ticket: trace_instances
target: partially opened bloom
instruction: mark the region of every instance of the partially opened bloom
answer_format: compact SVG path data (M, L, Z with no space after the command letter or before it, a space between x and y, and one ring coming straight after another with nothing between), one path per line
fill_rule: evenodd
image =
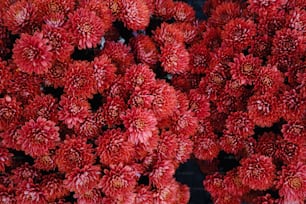
M21 145L21 149L27 154L31 155L32 156L41 156L45 154L48 154L49 150L54 149L57 144L60 140L59 133L59 127L55 126L56 124L53 122L41 117L39 117L35 122L32 118L30 121L26 122L24 126L23 125L20 131L20 136L17 140L17 143Z
M78 194L83 194L94 189L94 188L99 186L98 185L100 180L101 171L100 173L100 167L98 166L86 165L82 168L75 168L70 172L66 174L66 178L63 182L66 188Z
M272 159L273 158L264 156L262 155L254 154L250 156L250 157L242 159L240 162L241 166L238 167L238 173L239 177L241 180L242 184L248 186L252 189L257 190L265 190L271 187L273 184L276 174L276 168L274 164L272 163Z
M43 38L43 33L36 32L34 35L32 35L22 33L20 39L17 39L13 49L13 59L16 64L20 70L27 73L31 73L42 74L46 72L51 68L53 61L52 47L48 44L48 40Z
M121 117L123 121L124 125L127 130L129 134L129 139L132 143L136 144L140 143L144 143L146 144L148 142L149 138L153 136L153 132L157 130L157 120L155 116L151 110L144 109L140 108L135 108L133 107L132 109L128 109L125 114L124 113Z

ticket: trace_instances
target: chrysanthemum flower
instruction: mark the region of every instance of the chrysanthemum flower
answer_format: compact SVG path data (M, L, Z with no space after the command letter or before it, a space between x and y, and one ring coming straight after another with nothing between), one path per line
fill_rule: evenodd
M257 154L254 154L250 156L250 157L242 159L240 162L241 166L238 167L238 173L239 177L241 180L242 184L248 186L252 189L257 190L265 190L269 188L273 185L273 183L275 176L276 171L275 166L272 162L272 158Z
M163 161L158 161L152 168L152 170L149 175L149 179L152 184L158 188L161 188L167 186L168 184L173 178L175 172L175 168L171 160L161 160Z
M105 123L110 127L114 127L114 126L122 124L122 118L120 118L120 114L126 110L126 106L125 102L122 97L119 97L118 95L113 97L108 96L106 100L106 103L98 110L99 114L101 114L103 115L105 119Z
M189 63L190 59L189 57L189 53L182 43L175 43L173 44L167 44L163 47L161 49L161 59L160 57L161 64L166 72L173 74L181 74L186 72L190 70Z
M70 61L65 62L61 62L57 60L55 60L55 61L51 67L48 71L44 76L44 82L47 86L51 86L51 84L54 88L63 87L65 83L64 78L68 69L69 64L68 62Z
M184 163L190 158L193 151L193 140L192 140L188 137L185 136L187 135L180 134L176 136L178 137L177 138L178 144L177 143L178 149L177 147L175 159L178 163Z
M176 107L177 103L177 98L176 93L174 88L164 81L159 80L161 81L157 81L156 85L153 89L152 93L153 97L152 102L152 109L154 113L154 114L159 117L157 119L162 118L160 119L165 118L172 115Z
M304 122L294 121L290 121L286 124L283 124L282 127L281 131L283 135L284 139L295 144L306 144L306 125L302 123Z
M93 48L97 46L105 32L105 26L103 21L102 21L100 17L98 17L94 11L90 11L89 9L80 8L69 14L69 19L68 23L70 32L72 33L74 42L78 47L80 49Z
M107 41L104 46L104 47L101 53L106 55L111 59L111 63L115 65L116 66L118 70L116 71L119 73L124 73L127 68L133 64L135 64L134 59L134 57L130 47L122 43L118 42Z
M61 62L68 60L74 49L74 48L71 44L71 37L69 33L63 28L58 28L47 25L45 25L42 30L45 39L47 39L49 44L52 48L51 51L56 59L56 60L63 61Z
M110 169L105 169L104 171L104 175L101 180L100 185L103 192L108 196L118 196L123 195L130 192L136 187L137 183L137 172L132 167L127 165L125 166L121 163L114 165L110 165Z
M16 197L14 191L10 189L3 189L5 190L1 190L0 193L0 203L3 204L16 204L17 200L16 202Z
M212 11L211 17L208 20L208 22L211 26L216 27L222 27L226 24L232 19L240 17L241 13L241 11L240 4L239 4L235 2L221 2L221 4L217 4L219 5L213 10Z
M278 9L282 6L286 4L288 2L285 0L249 0L249 7L253 12L257 12L257 13L262 10L269 12L270 10L274 10Z
M230 20L224 27L224 31L222 32L222 36L223 42L221 43L225 46L233 47L236 51L241 51L246 48L250 45L256 33L256 27L254 23L250 20L245 20L241 18L237 18Z
M211 53L206 47L203 40L202 42L193 44L188 50L188 51L190 54L190 65L191 73L196 74L202 74L206 73L209 68L210 63L211 59Z
M109 88L114 81L116 76L116 74L115 74L117 69L115 65L111 63L111 59L106 55L103 55L103 54L99 56L94 58L93 65L93 76L95 80L96 88L96 89L99 93L103 93L103 91Z
M306 194L306 166L304 163L300 162L296 163L294 162L287 166L284 165L281 172L280 176L280 180L278 182L276 186L279 190L279 194L284 200L283 204L284 203L299 203L297 204L303 203L304 200L305 202Z
M5 147L0 146L0 172L4 172L5 170L5 166L10 166L12 162L12 160L13 154L10 153L7 148L3 148Z
M32 99L28 105L24 107L24 112L23 116L28 120L32 119L35 120L39 117L42 117L48 120L50 120L54 122L57 122L58 120L57 111L58 113L58 104L57 104L55 99L50 95L36 95L34 99Z
M217 137L215 135L209 136L201 134L202 135L196 135L194 139L194 148L193 153L196 158L202 160L212 160L217 157L220 151L220 148Z
M224 192L224 176L219 173L213 173L215 174L208 175L206 176L204 182L203 180L203 185L206 190L210 193L212 197L222 196Z
M92 190L98 186L100 178L100 174L101 174L99 166L85 165L84 167L80 168L76 167L70 172L66 174L66 177L63 183L67 189L74 192L78 194L83 194L87 192Z
M169 184L160 188L157 188L154 193L154 202L152 203L176 203L177 201L177 196L180 192L179 193L180 188L179 190L180 187L177 181L176 182L174 178L169 182L167 183Z
M135 65L137 64L133 65L127 69L125 75L124 75L127 88L131 90L133 90L137 87L141 88L142 89L150 89L155 83L155 73L150 69L148 65L142 64Z
M41 189L43 189L43 193L45 197L48 202L51 202L69 195L69 191L64 185L62 176L58 174L54 173L52 174L44 175L41 183Z
M17 203L30 204L46 204L48 203L39 184L33 184L35 183L31 180L27 181L22 181L22 182L17 190L16 194L17 199Z
M240 53L239 57L235 58L233 63L229 63L231 75L232 75L232 78L240 82L240 84L246 84L251 85L253 84L256 77L256 71L260 68L261 60L258 58L251 55L248 55L246 56L241 53Z
M220 143L221 149L227 153L232 154L237 154L243 147L243 143L242 139L239 135L233 134L230 132L226 130L225 130L223 135L220 139Z
M81 194L76 193L73 197L77 199L77 203L80 204L91 204L104 203L103 200L102 191L99 189L93 189Z
M3 17L4 23L13 34L25 33L32 33L37 25L39 25L38 10L38 8L36 4L32 1L11 1L15 3L13 3L9 6L8 10L5 12Z
M134 38L132 38L130 42L133 49L136 57L139 62L147 64L150 66L152 66L156 64L158 60L159 56L159 54L157 48L157 47L153 41L149 36L145 35L138 35Z
M297 55L299 56L305 54L305 48L306 48L305 44L305 40L302 33L296 30L293 30L284 28L284 29L277 31L275 36L273 39L272 55Z
M7 86L7 85L11 79L12 75L10 71L7 68L7 64L5 60L4 62L1 58L1 52L0 55L0 73L1 77L0 82L0 92L3 92L3 88L4 90ZM1 46L1 42L0 44Z
M231 112L226 121L226 127L229 131L238 136L244 138L253 135L254 133L255 124L253 122L249 117L247 112L237 111L239 112Z
M13 59L16 64L20 70L27 73L31 73L42 74L48 71L49 68L51 68L53 61L52 47L48 44L48 40L43 38L43 33L36 32L34 35L30 35L22 33L19 40L17 39L13 49Z
M270 157L274 159L278 149L276 141L277 139L277 135L272 132L265 132L260 136L259 136L257 145L256 146L256 153Z
M286 18L288 22L290 28L301 32L305 34L306 32L306 24L305 26L306 18L306 11L298 7L295 7L294 9L290 11L289 16Z
M195 111L196 117L202 119L206 118L210 116L210 105L209 101L204 95L200 94L198 90L190 90L189 95L190 104L190 108L194 113Z
M153 193L148 186L144 186L142 185L138 187L136 191L135 204L151 203L152 204L153 202Z
M175 26L175 24L172 24L162 23L161 26L154 31L153 32L153 39L161 46L163 46L167 44L172 44L183 43L184 41L184 37L183 33L179 28L178 26Z
M91 98L96 91L95 88L95 84L93 68L92 68L90 63L83 61L75 61L70 64L68 69L64 78L65 84L64 91L69 95L78 97Z
M263 95L255 95L249 98L247 107L250 119L255 123L255 125L262 127L269 127L279 120L280 115L279 111L279 107L277 105L277 98L272 95L267 94Z
M237 169L233 169L233 170L227 172L225 176L224 177L224 182L225 190L229 193L235 196L237 196L239 197L245 194L250 190L247 186L243 185L241 179L240 179L238 174Z
M306 160L306 156L305 151L303 147L304 144L301 143L297 144L292 143L288 141L287 141L281 137L278 137L277 142L276 140L277 145L277 149L278 147L276 154L277 159L280 159L284 164L288 164L294 162L300 161L304 161Z
M254 43L252 43L250 48L249 51L253 56L263 58L269 55L271 51L272 42L271 41L267 34L263 34L261 37L261 35L255 36L254 41Z
M282 73L274 66L269 65L265 67L260 67L256 72L256 78L254 84L254 90L258 92L259 93L268 93L270 94L277 93L279 89L283 86L283 81L284 81Z
M85 166L86 165L91 165L94 163L95 157L93 153L93 149L91 144L87 144L86 141L88 141L84 138L69 137L64 140L64 141L59 147L56 151L55 161L60 172L69 172L73 170L75 168L81 168Z
M156 129L157 124L157 120L155 116L151 110L148 110L140 108L135 108L133 107L132 109L128 109L125 113L125 114L121 115L124 125L127 130L129 134L129 141L130 141L135 144L142 143L147 143L150 137L152 137L153 133Z
M0 130L5 130L5 129L19 120L21 116L21 112L20 103L16 99L11 97L12 96L6 95L8 96L4 96L4 98L0 98Z
M159 145L158 143L157 151L158 159L161 161L166 159L171 160L175 158L176 156L176 152L178 149L179 148L178 143L178 138L176 134L174 134L170 131L163 131L159 136Z
M19 184L17 185L21 184L21 182L30 180L37 181L41 179L41 172L37 169L32 166L27 162L16 168L11 170L10 180L16 185Z
M97 137L101 131L101 127L99 122L97 121L96 114L90 114L83 123L78 126L74 128L75 133L80 136L91 139Z
M147 5L145 1L137 0L120 0L120 13L119 15L121 20L122 20L126 27L132 30L143 30L149 25L150 19L150 13Z
M174 2L174 16L173 16L176 21L186 22L190 22L195 20L195 12L191 6L185 2Z
M33 166L38 169L41 170L47 171L51 171L56 169L56 166L54 152L53 150L52 153L46 154L41 156L35 157L34 164Z
M222 42L221 33L221 29L216 28L212 27L208 27L206 31L202 33L202 40L203 44L205 44L207 48L209 48L212 52L212 50L217 51L219 47L220 47ZM224 51L223 48L222 50ZM226 47L225 49L227 49Z
M134 155L134 145L130 142L127 139L127 134L123 132L119 129L113 129L105 132L100 136L96 142L97 146L97 154L100 158L100 162L105 165L117 164L121 162L124 163L130 163Z
M165 20L168 20L173 17L174 13L174 4L173 0L156 0L154 1L155 7L154 14L159 17L160 17Z
M281 104L282 116L285 120L290 121L295 120L299 120L303 118L303 115L305 115L305 108L306 102L301 95L297 93L297 90L293 89L286 91L282 94L280 98L281 100Z
M70 129L76 126L78 126L85 121L85 119L89 116L90 110L90 106L88 102L83 99L78 98L74 97L70 97L62 96L60 101L59 104L61 108L62 109L58 112L59 120L64 121L64 122Z
M17 140L17 143L21 145L21 149L27 154L31 155L32 156L41 156L45 154L48 154L49 150L54 149L57 144L60 140L59 133L59 127L55 126L56 124L53 122L41 117L37 117L39 118L35 121L31 119L30 121L26 122L24 126L23 125L20 131L20 136Z

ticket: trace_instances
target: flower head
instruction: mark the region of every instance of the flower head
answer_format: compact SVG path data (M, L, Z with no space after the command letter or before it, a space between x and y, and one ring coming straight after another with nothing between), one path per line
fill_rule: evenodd
M25 123L25 125L21 127L20 133L20 137L17 139L17 143L21 145L21 149L31 156L42 156L46 154L48 154L49 150L54 149L57 144L60 140L59 133L59 127L55 126L56 124L52 121L48 121L47 119L40 117L38 117L36 121L32 120L32 119L29 121Z
M52 47L48 44L48 40L43 38L43 33L37 32L33 35L26 34L22 33L20 39L17 39L13 49L13 59L16 64L23 72L30 73L42 74L46 72L51 68L53 61Z

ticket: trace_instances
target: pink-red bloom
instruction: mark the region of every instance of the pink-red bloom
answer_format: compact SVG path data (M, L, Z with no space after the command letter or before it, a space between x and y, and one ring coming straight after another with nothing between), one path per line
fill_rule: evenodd
M26 122L24 126L21 127L20 133L20 137L18 137L17 142L20 146L21 144L21 149L27 154L31 155L32 156L42 156L46 154L48 154L49 150L54 149L59 141L60 141L59 133L59 129L53 121L49 121L44 118L40 117L35 121L31 119L30 121Z
M25 34L21 34L20 39L17 39L13 49L13 59L16 64L20 70L27 73L31 73L42 74L46 72L51 68L53 61L52 47L48 44L48 40L43 38L43 33L36 32L34 35Z

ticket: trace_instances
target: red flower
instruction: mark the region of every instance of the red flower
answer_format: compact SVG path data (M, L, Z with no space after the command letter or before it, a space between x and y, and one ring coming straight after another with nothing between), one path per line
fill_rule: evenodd
M296 144L289 142L285 140L281 137L278 137L277 143L278 147L276 155L278 159L280 159L284 164L288 164L294 162L301 161L305 161L306 159L305 149L302 146L306 144Z
M242 138L238 135L232 133L226 130L223 135L220 139L220 143L221 149L227 153L232 154L237 154L242 148L243 150L243 143Z
M281 131L283 135L284 139L290 142L298 145L299 144L306 144L306 127L305 123L297 121L290 121L286 124L283 124L282 127Z
M149 36L145 35L138 35L130 41L137 59L139 62L147 64L150 66L155 65L157 62L159 57L159 53L158 52L157 47L153 41Z
M269 188L273 185L273 183L275 176L275 166L272 162L272 158L270 157L263 156L263 155L254 154L250 156L250 157L242 159L240 162L241 166L239 167L238 168L238 173L239 177L241 180L243 185L249 186L251 189L256 190L265 190Z
M196 24L198 23L186 22L177 22L178 27L181 31L183 33L184 41L187 44L192 44L199 36L199 32L201 32L200 25Z
M149 25L150 19L150 13L148 7L146 3L140 0L120 0L120 19L122 20L126 27L132 30L143 30Z
M38 9L36 4L31 1L32 2L26 1L12 1L12 3L6 11L3 17L3 21L4 23L13 34L17 34L26 32L28 33L32 33L36 26L40 23L38 17Z
M257 69L259 69L261 62L262 61L258 58L251 55L248 55L246 56L241 53L240 53L239 57L235 58L233 63L229 63L230 67L230 71L233 79L238 81L239 83L244 85L245 84L251 85L253 84L255 79L256 79Z
M224 30L222 33L222 38L223 40L222 45L230 47L233 47L235 50L240 51L248 47L251 43L256 33L256 27L254 23L250 20L245 20L241 18L236 18L231 20L224 26Z
M189 22L194 21L195 19L195 12L191 6L185 2L174 2L174 16L173 16L176 21Z
M64 78L68 69L69 62L61 62L57 60L56 59L52 66L49 70L45 75L44 77L45 77L44 83L48 86L51 86L51 84L54 88L63 87L65 83Z
M178 144L177 142L178 149L177 147L176 153L175 160L180 163L185 163L191 156L193 149L193 142L190 138L185 135L181 134L179 134L178 136L177 134L177 138Z
M280 96L281 100L282 116L285 120L290 121L295 120L299 120L303 118L303 115L305 115L305 111L306 103L301 94L297 93L296 89L290 89L292 90L285 91L281 97Z
M233 170L229 171L228 171L224 177L224 182L225 190L232 195L235 196L239 197L244 195L245 194L250 190L247 186L243 185L241 180L239 177L238 173L236 169Z
M10 166L12 162L12 160L13 154L10 153L7 148L3 148L5 147L0 146L0 172L4 172L5 170L5 166Z
M153 203L153 193L148 186L144 186L142 185L138 187L136 193L135 204L152 203Z
M53 57L62 62L67 60L70 56L74 50L74 48L71 44L70 35L64 28L58 28L47 25L43 27L42 31L44 35L44 38L48 40L49 45L52 47L51 52L53 53Z
M60 172L70 172L75 168L81 168L85 166L86 165L91 165L94 163L95 157L93 153L93 150L92 145L86 143L87 140L85 138L81 138L69 137L65 136L67 137L63 142L56 151L55 161L57 165Z
M85 121L85 119L89 116L90 110L90 106L88 102L83 99L78 98L74 97L70 97L62 96L60 101L59 104L61 106L61 110L58 112L59 118L59 120L64 121L64 122L70 129L74 127L78 126Z
M220 146L219 146L217 137L214 135L210 136L204 135L196 135L194 141L194 148L193 153L197 159L204 160L212 160L217 157L220 151Z
M26 162L20 166L14 169L12 169L10 177L10 180L16 185L20 185L23 181L27 181L31 180L36 181L40 179L41 179L41 172L37 169L33 167L33 166Z
M154 1L155 7L154 14L159 17L160 17L165 20L168 20L173 17L174 13L174 4L173 0L156 0Z
M198 118L194 116L194 114L193 112L188 110L178 115L179 114L175 114L172 119L173 121L173 127L172 127L175 133L180 134L184 134L187 136L191 136L195 134L197 130L198 126Z
M162 161L167 159L169 160L173 160L176 156L176 152L177 152L179 147L178 144L178 136L170 131L163 131L159 136L159 143L157 149L157 155L159 160Z
M135 144L142 143L146 144L148 141L150 137L152 137L154 131L156 130L157 120L155 116L152 111L145 109L139 108L135 108L133 107L132 109L128 109L125 113L125 114L121 116L122 119L125 127L129 133L129 141L130 141Z
M101 18L97 16L95 12L88 9L80 8L69 14L69 19L68 23L70 32L72 33L74 42L78 47L80 49L93 48L97 46L97 45L100 41L106 29L104 23Z
M127 85L128 89L133 90L137 87L137 88L146 89L150 89L155 83L155 73L150 69L148 65L143 64L139 64L137 65L133 65L127 69L124 78L125 76L126 87Z
M103 200L102 193L100 189L93 189L91 190L86 192L82 194L75 193L73 197L77 199L77 203L80 204L91 204L104 203Z
M16 194L17 199L17 203L30 204L46 204L48 203L43 193L43 191L39 185L34 183L31 179L30 181L22 181L22 182L17 190Z
M190 60L188 51L186 49L183 44L177 43L173 43L175 44L167 44L163 47L161 49L161 64L166 72L173 74L181 74L186 72L190 70L189 64L189 60Z
M124 163L128 163L132 161L134 155L135 149L134 151L134 146L131 142L127 141L127 134L120 131L120 129L113 129L111 130L105 131L98 139L96 142L98 146L96 151L100 159L100 162L105 165L117 164L121 162Z
M48 40L43 38L43 34L37 32L33 35L23 34L22 33L20 39L17 39L13 49L13 59L17 66L23 71L27 73L31 73L42 74L46 72L51 68L53 60L52 47L48 44Z
M175 168L171 160L161 160L163 161L158 161L152 168L152 170L149 175L150 183L151 181L153 185L158 188L162 188L167 186L171 181L173 178L175 172Z
M288 23L290 28L301 32L304 34L305 34L306 30L306 24L305 26L306 18L306 11L298 7L296 7L292 10L291 10L289 15L286 19L290 22Z
M65 83L65 86L64 91L69 95L79 97L88 98L92 98L93 94L96 92L95 88L94 71L90 63L89 63L85 61L74 61L69 65L69 69L67 70L66 75L64 79Z
M211 27L218 27L222 28L225 25L231 20L235 18L237 18L241 16L241 5L235 2L220 2L214 10L212 10L212 12L211 16L208 20L209 25L211 25Z
M115 72L116 74L117 69L115 65L111 63L111 59L106 55L103 55L103 54L99 56L94 58L93 65L93 76L95 80L96 88L96 89L99 93L103 93L104 90L109 89L112 83L114 82L116 76Z
M233 134L243 138L250 136L254 134L254 131L255 125L251 119L249 118L248 113L240 111L236 112L231 112L226 121L226 128Z
M17 140L17 144L21 145L21 149L27 154L31 155L32 156L42 156L46 154L48 154L49 150L54 149L57 144L60 140L59 133L59 127L56 127L54 122L53 122L41 117L37 117L39 118L35 121L31 119L30 121L26 122L24 126L23 125L20 131L20 136Z
M304 54L305 54L305 48L306 48L305 44L305 40L302 33L295 30L284 28L284 29L277 31L275 36L273 39L272 55L287 55L300 56Z
M115 197L126 194L134 190L134 189L137 184L137 173L132 167L127 165L125 166L121 163L120 163L116 165L110 165L110 169L105 169L104 172L105 175L102 178L100 184L102 191L108 196L113 196Z
M204 188L210 193L212 197L223 196L224 192L224 176L218 173L213 173L215 174L208 175L206 176L204 181L203 182Z
M258 13L259 11L263 10L267 12L267 13L271 10L275 10L280 8L282 6L286 4L288 2L285 0L249 0L249 8L253 11Z
M34 99L31 100L27 106L25 106L23 116L28 120L32 119L35 120L39 117L46 118L44 119L50 120L54 122L57 122L58 120L57 111L58 113L58 104L57 104L55 99L50 95L36 95Z
M100 121L98 121L97 116L97 114L90 114L90 116L86 118L86 119L83 123L78 126L74 128L75 133L80 136L83 137L90 139L97 137L101 131L100 125Z
M284 165L281 172L280 177L280 179L277 184L277 188L279 189L279 194L283 199L283 203L296 203L301 204L305 201L306 195L306 166L304 163L300 162L296 163L294 162L287 166Z
M177 181L176 182L174 178L169 182L168 181L168 185L164 186L161 188L157 188L154 193L154 202L152 203L159 203L157 204L166 203L176 203L177 201L177 194L178 196L180 192L178 191L180 190L179 187L180 187Z
M207 72L208 71L211 59L211 54L209 50L206 47L203 40L201 42L196 44L196 43L191 46L188 51L190 54L190 65L191 73L196 74L203 74Z
M257 77L254 84L254 90L259 92L260 93L267 93L272 94L277 93L279 89L283 86L283 81L284 81L282 73L274 66L269 65L265 67L260 67L256 72Z
M63 179L59 174L57 174L53 173L55 174L50 174L43 176L43 179L41 183L41 188L45 197L48 202L52 202L56 200L57 199L59 199L69 195L69 190L64 186Z
M161 46L163 46L167 44L179 44L184 42L184 37L183 32L179 29L180 28L174 25L176 24L172 24L162 23L161 26L154 31L153 32L153 39Z
M14 124L19 120L21 116L21 112L20 103L16 101L16 99L8 95L3 98L0 98L0 130L4 130L8 128L10 125Z
M48 154L36 157L35 158L34 164L33 166L38 169L41 170L47 171L51 171L56 169L55 156L53 152Z
M270 157L274 159L275 159L276 153L277 155L278 147L276 142L277 140L277 135L276 135L272 132L265 132L259 137L258 142L256 148L256 153Z
M110 127L114 127L114 126L122 124L122 119L120 118L120 114L126 110L126 106L125 102L122 98L117 95L117 96L112 97L108 96L106 100L106 102L101 109L98 110L98 113L103 115L105 120L106 125L107 125Z
M255 95L249 98L247 107L250 119L255 123L255 125L262 127L271 127L274 123L278 121L280 116L279 112L279 108L277 105L277 99L275 96L268 94L264 94L266 95Z
M84 194L89 191L93 190L94 188L98 186L101 172L100 171L100 167L98 166L85 165L84 167L80 168L74 168L73 170L66 174L66 178L63 182L66 188L78 194Z

